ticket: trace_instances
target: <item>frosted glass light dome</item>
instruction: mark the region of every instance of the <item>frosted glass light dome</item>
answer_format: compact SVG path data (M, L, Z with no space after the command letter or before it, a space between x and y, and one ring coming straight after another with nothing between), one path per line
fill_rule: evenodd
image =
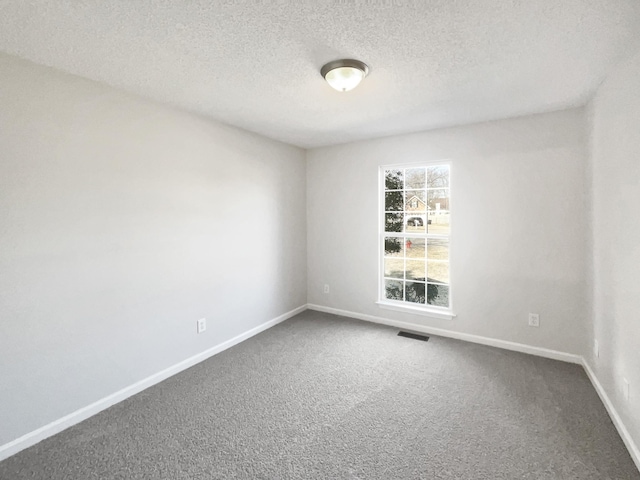
M322 75L332 88L338 91L343 92L349 91L357 87L368 72L368 66L361 61L349 59L344 59L331 62L323 66L321 70Z

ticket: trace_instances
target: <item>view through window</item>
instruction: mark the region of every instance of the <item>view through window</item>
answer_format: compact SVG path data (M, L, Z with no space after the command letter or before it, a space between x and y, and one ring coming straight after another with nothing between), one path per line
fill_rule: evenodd
M381 268L381 301L392 303L450 309L449 245L450 241L450 168L448 164L434 165L395 167L383 167L383 204Z

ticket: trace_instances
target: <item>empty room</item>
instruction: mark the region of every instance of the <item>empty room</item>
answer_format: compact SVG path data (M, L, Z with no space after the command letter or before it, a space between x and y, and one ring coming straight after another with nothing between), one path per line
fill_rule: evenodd
M483 479L640 480L640 3L636 0L105 0L0 0L0 479Z

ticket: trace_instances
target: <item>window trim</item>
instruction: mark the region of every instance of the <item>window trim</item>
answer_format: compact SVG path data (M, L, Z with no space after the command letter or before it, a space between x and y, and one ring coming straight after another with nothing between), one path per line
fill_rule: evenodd
M437 307L414 307L410 305L391 303L393 301L385 300L380 300L375 303L382 309L396 311L435 318L445 320L451 320L457 316L451 309L439 308L436 310Z
M450 218L449 235L442 235L442 238L449 238L449 307L440 307L427 304L411 304L405 301L390 300L385 297L384 284L384 256L383 249L385 234L385 169L401 169L447 165L449 169L449 211L453 212L452 175L452 160L444 159L440 161L417 162L379 165L378 176L378 206L377 210L378 222L378 246L377 250L378 270L378 297L376 303L380 308L418 315L447 320L454 319L456 315L453 310L453 282L451 266L453 238L453 222ZM438 238L438 235L432 234L432 238Z

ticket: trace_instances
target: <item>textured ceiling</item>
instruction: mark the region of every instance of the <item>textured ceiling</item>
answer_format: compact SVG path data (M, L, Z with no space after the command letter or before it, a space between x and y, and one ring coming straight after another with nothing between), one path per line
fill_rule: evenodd
M0 50L93 79L302 147L314 147L380 136L566 108L584 104L607 72L616 63L640 46L640 0L379 0L0 0ZM328 61L346 57L358 58L371 66L370 76L355 90L346 94L333 91L318 74L321 66Z

